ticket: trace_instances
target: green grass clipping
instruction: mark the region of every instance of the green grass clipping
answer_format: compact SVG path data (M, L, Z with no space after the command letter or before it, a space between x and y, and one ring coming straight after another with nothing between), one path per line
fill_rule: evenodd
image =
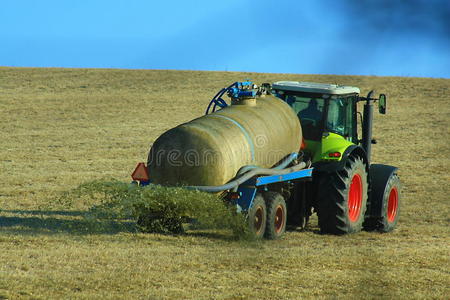
M237 239L251 239L244 214L236 213L236 207L227 203L218 195L177 187L168 187L156 185L150 185L142 187L113 180L110 181L93 181L82 184L76 188L66 192L59 198L59 203L68 205L82 198L89 198L90 202L96 204L90 208L85 217L91 224L109 221L116 223L126 221L132 221L139 231L149 233L176 234L184 233L188 230L227 230L231 232L232 236Z

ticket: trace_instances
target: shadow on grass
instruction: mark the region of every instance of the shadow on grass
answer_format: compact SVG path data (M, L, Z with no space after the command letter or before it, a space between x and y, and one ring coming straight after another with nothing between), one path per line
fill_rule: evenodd
M34 235L38 234L49 235L64 233L75 235L99 234L110 235L116 234L124 232L129 233L134 233L139 232L135 222L116 220L102 220L86 218L87 214L86 211L56 211L34 210L1 210L0 221L0 232L14 234L29 234ZM162 235L175 236L190 236L211 239L226 241L234 241L238 239L231 234L190 228L185 233L173 234L168 233Z
M309 224L305 227L307 228L301 228L296 226L288 225L286 228L286 232L290 232L307 233L311 233L319 235L323 235L324 234L320 232L320 229Z
M7 210L3 210L2 213L15 214L17 216L0 216L0 232L7 232L17 234L46 234L67 233L76 235L97 234L116 234L122 232L137 232L136 227L134 222L128 221L100 220L96 219L86 218L86 212L76 211L45 211Z
M22 215L27 214L36 216L0 216L0 232L12 234L36 235L52 235L61 233L65 233L73 235L84 235L95 234L112 235L120 233L135 233L139 232L134 222L128 221L94 220L89 220L84 218L72 219L57 218L50 216L59 215L55 212L37 211L24 211L18 213ZM189 236L230 242L240 240L231 234L193 229L189 229L186 233L172 234L169 233L161 235L176 236ZM83 216L84 212L70 212L70 215L63 211L62 216ZM11 213L14 211L7 211Z
M188 236L203 238L207 239L224 241L226 242L243 241L243 240L247 241L249 240L244 237L240 238L230 233L207 231L200 229L191 229L185 234Z
M86 212L80 211L52 211L32 210L1 210L0 212L13 214L30 215L52 216L56 215L63 216L83 216L87 213Z
M49 235L61 233L66 233L76 235L98 234L111 235L121 233L135 233L139 232L135 222L128 220L105 220L93 218L89 218L86 211L74 211L20 210L1 210L0 213L6 215L0 215L0 231L4 233L19 234L40 234ZM257 242L257 240L244 236L240 237L232 234L232 233L219 230L209 230L187 226L185 233L174 234L168 233L162 235L177 236L189 236L230 242L235 241ZM319 230L308 227L302 230L294 227L290 227L285 231L290 232L311 232L315 234L320 234Z

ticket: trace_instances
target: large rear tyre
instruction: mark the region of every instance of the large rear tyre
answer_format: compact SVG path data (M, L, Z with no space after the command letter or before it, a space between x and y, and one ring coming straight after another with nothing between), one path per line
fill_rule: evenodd
M398 175L394 173L389 178L385 187L381 205L381 216L377 217L372 217L367 220L365 224L365 229L370 230L377 230L381 232L389 232L393 230L396 226L399 218L401 200L401 196L400 189L401 191L400 180Z
M257 194L253 201L252 207L248 210L248 226L251 233L258 239L262 238L264 234L266 227L266 222L267 210L265 202L261 194Z
M269 191L264 194L264 197L267 209L267 220L265 234L265 238L273 240L278 239L283 235L286 229L287 214L287 210L285 201L282 195L276 192Z
M368 192L368 180L366 166L365 162L359 157L354 157L350 156L347 160L344 169L330 174L322 174L320 181L320 185L318 191L318 196L317 211L320 229L322 233L341 234L353 233L361 231L367 206Z

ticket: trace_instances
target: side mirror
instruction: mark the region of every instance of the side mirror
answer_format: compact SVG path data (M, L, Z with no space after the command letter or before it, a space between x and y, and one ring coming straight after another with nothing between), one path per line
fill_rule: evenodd
M378 101L378 106L380 115L381 114L386 114L386 106L387 102L386 95L384 94L380 94Z

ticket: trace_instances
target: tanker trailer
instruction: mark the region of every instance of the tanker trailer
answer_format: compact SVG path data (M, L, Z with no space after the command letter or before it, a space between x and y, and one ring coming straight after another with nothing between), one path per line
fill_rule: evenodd
M303 143L301 127L298 117L288 104L276 97L270 95L266 86L259 87L250 82L237 82L223 89L211 100L205 115L171 129L161 135L154 143L149 152L147 166L141 162L132 174L133 179L139 181L140 185L155 184L170 186L179 186L214 193L221 193L224 199L237 206L237 210L247 214L250 230L258 237L273 239L280 237L285 232L287 216L286 198L291 196L291 192L300 182L304 182L311 178L312 169L307 167L308 163L302 161L301 147ZM226 93L231 99L230 105L222 98Z
M283 101L271 95L261 95L252 95L245 97L237 95L233 98L232 104L217 111L203 116L169 130L160 136L154 143L149 153L147 164L152 183L165 185L212 186L223 185L235 177L240 168L250 165L266 168L271 168L288 155L300 151L302 136L299 119L292 109Z

